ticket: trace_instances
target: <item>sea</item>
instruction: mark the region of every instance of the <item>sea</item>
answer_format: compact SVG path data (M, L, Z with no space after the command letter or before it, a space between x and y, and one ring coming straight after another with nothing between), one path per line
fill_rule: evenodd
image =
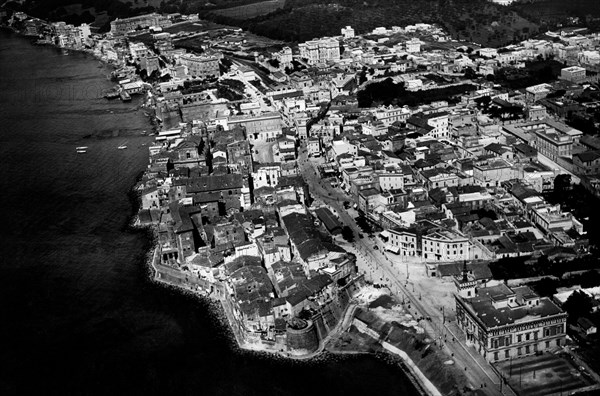
M129 227L137 203L132 188L148 163L148 146L152 138L143 134L152 130L139 98L129 103L101 98L102 92L113 85L108 78L111 69L88 54L31 44L29 40L6 31L0 31L0 181L2 220L0 237L0 395L135 395L139 394L248 395L418 395L397 361L382 355L325 355L311 361L294 361L238 349L214 304L153 281L146 263L152 240L149 232ZM86 154L77 154L77 146L88 146ZM127 150L116 149L125 143Z

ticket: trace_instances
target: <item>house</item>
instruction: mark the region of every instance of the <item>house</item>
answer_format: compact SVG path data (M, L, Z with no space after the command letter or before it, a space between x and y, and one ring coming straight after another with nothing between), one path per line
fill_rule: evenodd
M459 182L459 178L456 173L449 170L443 169L435 168L428 170L424 170L420 173L424 184L427 189L440 188L454 187L458 186Z
M597 333L597 328L593 323L592 321L585 317L581 317L577 320L577 324L580 329L588 336Z
M579 153L573 154L573 164L575 168L575 173L583 175L595 175L600 173L600 150L592 150Z

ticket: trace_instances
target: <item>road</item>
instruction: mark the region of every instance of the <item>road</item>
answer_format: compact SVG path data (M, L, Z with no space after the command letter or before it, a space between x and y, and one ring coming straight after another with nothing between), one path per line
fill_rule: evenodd
M537 159L539 162L553 170L558 170L560 174L567 174L571 176L571 179L573 183L580 183L580 181L579 177L574 174L556 163L549 158L542 154L538 152Z
M464 368L470 387L476 389L484 385L483 392L489 395L514 394L505 386L501 386L499 378L484 359L473 349L464 344L464 335L456 325L453 314L454 300L452 292L454 288L453 284L443 284L441 280L436 278L428 278L425 274L424 264L417 260L403 262L401 257L385 253L380 246L384 246L377 238L358 238L352 243L338 242L346 249L356 254L359 271L364 273L367 280L384 285L401 300L405 302L409 311L417 318L431 318L431 320L421 320L420 324L439 347L448 354L448 359L453 359L459 367ZM327 204L338 217L343 224L351 227L357 237L362 232L354 220L355 210L343 208L343 201L352 199L338 188L332 188L328 182L321 180L316 167L324 159L308 159L302 146L298 160L299 167L308 185L312 197ZM378 249L373 248L377 243Z

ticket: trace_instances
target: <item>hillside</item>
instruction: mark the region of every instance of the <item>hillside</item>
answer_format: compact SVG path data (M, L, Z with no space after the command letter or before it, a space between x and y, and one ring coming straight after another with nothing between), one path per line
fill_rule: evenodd
M286 41L303 41L322 36L338 35L342 26L351 25L359 33L364 33L380 26L400 26L417 23L436 23L445 27L454 38L472 41L488 46L496 46L508 43L516 39L521 40L529 37L537 32L537 25L521 17L510 9L493 4L485 0L424 0L417 2L410 0L374 0L369 1L347 0L337 0L333 2L324 2L320 0L287 0L283 8L269 14L253 18L229 17L222 12L209 14L209 18L220 22L244 27L258 34Z
M106 20L155 11L164 13L179 12L186 14L197 13L216 22L245 28L257 34L276 39L293 42L305 41L316 37L338 35L342 27L350 25L360 34L365 33L376 27L400 26L422 22L439 24L449 32L452 38L475 42L484 46L499 46L533 37L539 32L559 26L580 25L600 28L600 9L597 5L597 0L530 0L503 7L484 0L324 0L127 0L27 0L23 6L13 1L12 6L39 17L76 23L93 21L99 14L106 15L102 22L106 30Z

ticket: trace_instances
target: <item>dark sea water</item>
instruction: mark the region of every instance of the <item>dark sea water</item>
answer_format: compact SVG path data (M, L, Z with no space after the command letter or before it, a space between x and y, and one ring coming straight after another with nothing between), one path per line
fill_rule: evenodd
M294 395L412 395L416 393L397 364L374 357L326 357L309 363L288 361L236 350L229 334L206 302L150 282L144 258L151 244L146 233L127 227L133 208L128 192L147 163L149 138L139 133L151 127L136 102L125 104L100 98L101 91L112 86L105 76L111 71L86 54L74 53L67 55L54 48L31 46L28 40L0 31L0 192L2 205L0 279L0 395L25 394L99 394ZM89 146L88 154L76 154L75 146ZM128 150L116 150L124 142Z

